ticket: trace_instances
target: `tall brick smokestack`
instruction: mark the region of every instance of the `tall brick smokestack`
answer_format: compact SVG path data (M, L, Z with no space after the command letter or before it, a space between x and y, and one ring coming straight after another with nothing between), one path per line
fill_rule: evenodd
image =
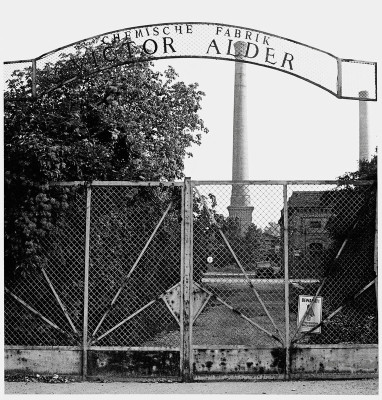
M369 126L368 105L368 101L359 100L359 162L365 160L370 161L369 136ZM359 91L359 98L368 98L368 91Z
M232 181L241 181L249 179L248 168L248 142L247 121L246 88L246 64L236 60L235 65L234 108L233 125L233 150ZM232 189L230 206L228 208L230 218L231 217L239 219L242 228L252 222L252 213L255 207L252 207L248 188L246 185L233 185ZM236 59L241 59L244 55L247 47L245 42L238 42L234 43Z

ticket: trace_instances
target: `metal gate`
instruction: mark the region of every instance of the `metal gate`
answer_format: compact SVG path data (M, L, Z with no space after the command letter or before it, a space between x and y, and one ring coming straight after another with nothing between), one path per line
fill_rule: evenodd
M136 379L143 377L190 380L232 376L247 378L286 378L306 368L298 356L300 349L322 345L377 344L375 222L376 218L375 189L373 182L198 182L186 178L184 182L174 183L148 182L81 182L62 184L55 188L67 193L68 211L44 241L40 266L31 274L6 283L5 310L5 349L71 352L80 356L79 364L84 378L107 376ZM322 299L321 324L314 322L314 302ZM310 298L311 304L302 315L298 308L302 297Z
M285 352L289 331L285 305L287 301L284 276L287 272L283 267L283 246L280 225L281 211L283 207L283 186L278 184L263 185L235 184L228 182L201 183L195 182L193 186L195 203L198 213L194 220L194 282L200 286L206 297L206 303L193 327L193 340L195 359L194 373L200 376L232 374L248 376L253 375L283 375L285 368Z
M135 185L105 186L101 184L91 189L90 239L89 248L89 278L88 295L88 324L84 329L88 347L88 362L92 363L88 369L94 375L109 373L116 374L115 365L119 369L124 365L124 375L129 376L149 375L164 376L179 375L180 325L180 297L181 231L180 215L181 209L181 187L173 185L169 186Z
M332 347L348 345L377 343L376 274L376 186L371 182L337 182L333 181L315 182L197 182L192 182L194 204L193 251L194 285L204 298L202 309L194 323L192 333L194 378L206 379L232 375L244 378L284 378L311 370L312 366L301 357L301 351L319 345ZM314 368L322 373L341 371L344 367L338 359L328 368L329 360L310 355L310 359L318 364ZM307 308L303 309L303 301L310 301ZM319 301L321 309L314 306Z

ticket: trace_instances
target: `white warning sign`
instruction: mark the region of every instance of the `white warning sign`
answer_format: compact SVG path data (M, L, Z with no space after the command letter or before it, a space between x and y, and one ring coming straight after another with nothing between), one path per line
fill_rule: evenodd
M321 322L322 318L322 297L317 297L313 305L300 328L300 332L304 332L308 331L312 328ZM300 294L298 305L298 324L299 324L312 301L315 296L301 296ZM321 333L321 326L313 331L310 333Z

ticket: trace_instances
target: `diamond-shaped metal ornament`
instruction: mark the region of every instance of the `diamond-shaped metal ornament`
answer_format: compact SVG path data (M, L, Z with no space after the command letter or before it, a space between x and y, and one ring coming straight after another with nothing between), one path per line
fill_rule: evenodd
M162 298L171 313L179 324L180 324L180 315L181 293L181 286L180 281L178 284L174 286L166 292L166 293Z
M211 294L205 292L202 287L201 288L198 284L194 283L193 286L193 322L194 324L196 320L206 305L208 301L211 296Z
M180 317L181 295L181 286L179 282L178 284L169 289L166 293L162 298L171 313L180 325ZM194 283L192 293L193 306L192 319L194 323L206 305L211 295L205 292L198 284Z

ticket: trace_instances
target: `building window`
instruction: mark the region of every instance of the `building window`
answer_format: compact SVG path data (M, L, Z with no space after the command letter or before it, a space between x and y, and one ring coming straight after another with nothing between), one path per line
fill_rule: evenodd
M310 228L319 229L322 227L322 224L320 220L311 220L309 226Z

